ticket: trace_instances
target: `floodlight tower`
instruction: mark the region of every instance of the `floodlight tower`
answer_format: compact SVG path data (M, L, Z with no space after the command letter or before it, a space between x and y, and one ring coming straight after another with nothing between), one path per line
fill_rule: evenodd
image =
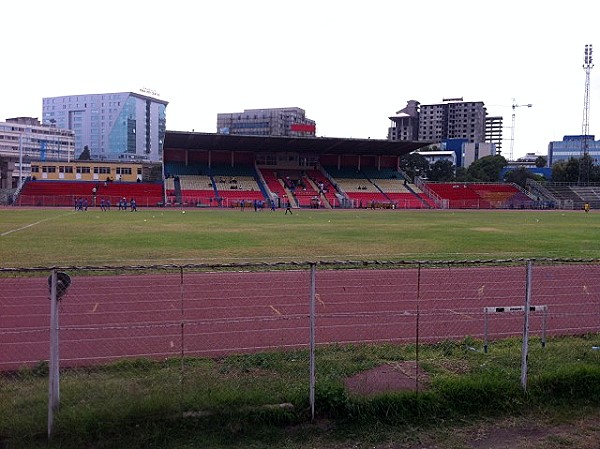
M512 112L512 117L511 138L510 149L509 160L512 161L513 159L514 142L515 130L515 124L516 118L515 109L519 107L526 107L531 108L533 104L522 104L524 105L517 104L515 99L513 97Z
M584 51L584 61L583 68L586 75L585 82L584 105L582 127L582 144L580 162L579 179L579 183L587 184L589 181L589 169L582 165L587 164L589 144L589 117L590 103L589 99L590 93L590 74L593 67L593 51L592 44L586 44Z

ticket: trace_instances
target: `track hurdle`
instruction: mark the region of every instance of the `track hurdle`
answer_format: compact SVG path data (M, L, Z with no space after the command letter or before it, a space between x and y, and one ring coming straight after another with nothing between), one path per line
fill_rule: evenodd
M484 353L488 353L488 317L490 314L503 313L511 313L526 312L526 306L502 306L500 307L484 307ZM546 345L547 313L547 305L541 305L537 306L529 306L528 311L531 312L542 312L542 336L541 343L543 349Z

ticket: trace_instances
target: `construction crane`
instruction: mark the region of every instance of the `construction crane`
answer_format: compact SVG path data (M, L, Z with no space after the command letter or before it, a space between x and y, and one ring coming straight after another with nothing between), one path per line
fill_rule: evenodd
M512 111L512 115L511 136L510 149L509 160L512 161L513 159L514 142L515 132L515 126L516 116L515 112L516 108L522 107L526 107L531 108L533 104L517 104L515 99L513 97Z

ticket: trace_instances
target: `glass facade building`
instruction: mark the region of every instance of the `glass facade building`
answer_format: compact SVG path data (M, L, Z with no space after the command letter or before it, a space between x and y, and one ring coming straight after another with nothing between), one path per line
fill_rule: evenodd
M59 128L73 130L75 135L75 157L79 156L86 146L89 150L91 158L95 160L134 160L155 162L162 160L164 138L166 131L166 112L167 102L154 97L131 92L79 95L43 98L43 124L53 124Z
M567 160L571 158L579 158L584 154L586 147L588 154L596 165L600 165L600 141L596 141L594 135L568 135L563 137L563 141L550 142L548 148L548 164L550 167L555 163L562 160Z

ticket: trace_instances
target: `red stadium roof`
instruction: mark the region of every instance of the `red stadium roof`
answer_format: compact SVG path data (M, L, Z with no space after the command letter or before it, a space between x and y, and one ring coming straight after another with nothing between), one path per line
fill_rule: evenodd
M368 139L357 139L318 137L257 136L171 131L166 131L164 146L164 151L181 149L206 151L210 150L240 152L301 152L317 154L392 155L400 156L411 152L430 143L431 142L396 141Z

